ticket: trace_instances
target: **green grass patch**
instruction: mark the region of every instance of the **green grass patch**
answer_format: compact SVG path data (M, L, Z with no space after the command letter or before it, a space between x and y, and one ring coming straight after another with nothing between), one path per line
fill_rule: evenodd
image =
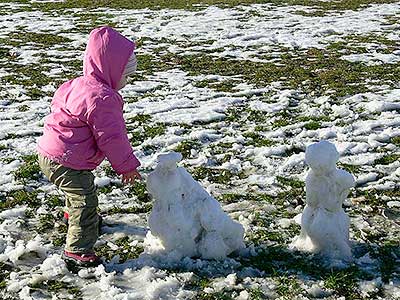
M46 195L45 199L45 203L51 208L62 207L64 206L64 199L58 195Z
M310 130L316 130L320 128L321 128L321 124L319 122L313 121L312 122L306 123L304 126L305 129Z
M387 284L396 276L396 256L398 257L400 254L399 241L386 241L379 246L375 254L371 256L379 260L381 276L382 276L382 281Z
M18 111L23 112L29 111L29 106L27 105L22 105L18 107Z
M390 144L391 143L397 146L400 146L400 136L394 136L396 137L392 137L390 140Z
M32 155L23 156L22 159L24 162L17 170L13 172L14 175L16 179L25 182L28 180L36 180L39 178L40 174L40 169L38 161L38 158L36 154L32 154Z
M46 215L41 215L39 219L39 223L37 228L39 233L40 232L42 232L40 233L54 229L55 220L55 216L52 214L44 214Z
M29 44L34 45L38 45L42 47L47 47L58 46L62 44L67 44L73 42L70 39L57 34L49 33L27 32L23 32L13 33L9 35L9 39L13 42L15 46L20 46Z
M247 132L242 135L247 139L246 142L246 146L250 146L251 145L255 147L268 147L272 146L276 144L275 142L269 139L262 137L263 136L258 133L254 132Z
M206 179L210 182L219 184L223 184L228 185L232 180L237 179L242 179L244 178L244 174L240 173L237 174L227 169L220 169L208 167L201 166L193 169L191 172L192 175L195 180L201 180Z
M19 65L13 64L8 64L4 67L9 75L4 76L0 78L0 83L4 84L8 84L21 85L27 88L27 95L32 99L40 99L48 94L40 90L41 87L45 86L54 81L55 80L44 73L49 71L49 67L44 66L39 64Z
M238 84L238 81L232 80L224 80L222 81L205 79L205 80L198 81L194 83L194 86L198 88L206 88L206 87L214 90L218 92L233 92L233 88Z
M333 270L326 275L324 280L325 284L325 287L329 289L334 290L336 296L343 296L347 299L360 299L361 297L358 287L357 281L360 279L364 279L362 272L358 268L354 266L343 270Z
M111 185L112 184L108 185L105 186L101 187L100 187L97 189L98 193L107 195L107 194L111 193L114 188L115 185Z
M227 203L237 203L243 201L253 201L262 202L264 201L269 203L273 203L274 199L274 197L270 195L266 194L258 193L236 194L238 193L225 193L227 194L223 194L218 197L218 201L221 201Z
M7 286L6 279L8 279L9 275L12 271L16 271L14 267L8 264L1 262L0 263L0 290L2 290L6 288Z
M294 189L302 189L305 187L305 183L304 182L297 179L285 177L279 176L276 177L276 178L280 186L284 188L286 187L290 187Z
M9 209L15 207L19 205L28 205L28 207L33 208L37 208L41 205L41 201L37 198L38 192L36 191L30 192L23 190L17 190L15 191L9 192L6 196L1 199L0 200L0 211L2 210Z
M67 0L62 2L48 2L42 3L38 2L31 5L35 8L38 8L42 10L61 10L69 8L85 8L90 9L107 7L105 8L126 9L144 9L148 8L153 9L163 9L167 8L174 9L199 10L211 5L216 5L220 7L233 7L239 5L244 5L270 3L277 5L295 5L308 6L317 8L320 12L317 16L322 15L322 11L341 10L356 10L371 4L380 3L393 3L397 1L393 0L341 0L333 2L320 1L316 0L288 0L284 2L277 0L192 0L147 0L134 2L127 0L118 0L114 1L104 0L100 0L95 2L87 0ZM21 2L25 3L25 0L14 0L14 2Z
M152 208L152 204L150 203L142 203L142 204L126 208L116 207L116 206L108 210L107 209L107 214L133 214L146 213L150 212Z
M147 191L146 184L145 182L135 181L135 183L134 184L129 186L129 193L132 197L136 197L138 201L142 203L145 202L149 202L151 201L150 196Z
M102 168L106 175L107 176L113 178L118 177L118 175L115 171L110 164L106 164L108 165L103 166L103 168Z
M400 154L389 154L375 160L374 163L376 165L387 165L395 162L400 159Z
M234 76L240 73L245 81L260 87L272 82L281 81L281 78L286 78L284 84L289 88L301 89L307 93L312 93L316 96L322 95L328 91L336 91L332 95L333 98L342 97L356 94L368 91L368 87L363 83L368 80L377 80L383 84L395 85L397 76L400 76L400 69L399 64L369 66L359 62L351 62L341 59L341 54L335 51L331 51L312 48L304 51L290 52L284 49L279 61L266 63L240 60L236 60L225 58L217 58L205 55L196 55L178 56L175 60L181 69L194 76L215 74L225 76ZM313 122L310 126L317 126Z
M134 259L138 258L143 251L144 250L142 246L132 246L131 244L132 240L128 239L130 238L126 236L114 242L114 244L119 248L117 250L113 250L106 244L100 246L95 249L97 255L103 258L107 261L110 261L114 256L119 255L119 262L122 263L130 259Z
M139 125L144 125L149 123L152 119L151 115L147 114L137 114L137 115L128 119L128 123L137 123Z
M277 294L287 299L291 299L300 294L302 290L298 281L294 276L280 276L277 278L278 284L276 290Z
M82 293L79 288L70 284L71 283L64 282L57 280L47 280L45 281L38 283L40 284L32 285L30 284L29 286L32 291L37 291L42 292L43 290L47 290L51 293L56 294L63 294L67 293L73 297L73 299L80 300L82 295Z
M176 148L173 151L181 153L184 159L185 159L191 156L191 150L196 150L196 151L200 150L201 146L202 145L200 141L196 140L187 140L180 142Z
M255 256L248 258L243 258L241 261L243 267L253 267L265 272L269 275L276 275L274 276L293 274L300 272L311 277L320 278L326 271L323 267L321 262L316 260L311 260L306 254L298 252L289 251L286 245L276 245L264 249Z
M138 146L142 144L145 140L157 137L164 134L166 130L166 124L160 123L156 123L153 125L144 125L139 127L139 129L130 125L127 126L128 131L132 136L130 140L133 146ZM135 130L133 131L130 130Z
M338 163L338 168L343 169L348 172L352 174L359 173L361 170L361 166L355 165L346 164L342 163Z

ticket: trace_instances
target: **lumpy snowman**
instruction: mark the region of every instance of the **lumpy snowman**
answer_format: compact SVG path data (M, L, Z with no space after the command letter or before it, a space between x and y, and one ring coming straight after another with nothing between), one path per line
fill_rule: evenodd
M232 220L222 209L219 203L182 167L177 167L177 163L183 158L180 153L171 152L167 154L163 154L158 157L158 164L147 180L147 188L154 201L154 205L149 217L150 238L158 238L161 242L164 252L173 254L175 258L179 259L186 256L191 257L200 257L206 259L223 259L231 253L244 247L243 238L244 230L242 225Z
M349 242L349 218L342 208L342 204L348 195L351 187L354 187L355 183L354 177L345 170L337 169L336 164L339 158L339 154L334 145L327 141L323 141L310 145L306 150L305 157L306 163L310 166L310 170L306 178L306 205L301 217L301 235L295 239L291 246L300 250L310 251L316 253L321 253L334 259L351 260L351 250Z

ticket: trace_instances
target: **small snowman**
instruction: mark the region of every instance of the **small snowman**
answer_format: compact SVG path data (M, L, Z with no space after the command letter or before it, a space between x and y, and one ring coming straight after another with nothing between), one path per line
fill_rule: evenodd
M301 234L292 242L292 247L297 249L325 255L335 260L347 261L351 260L351 250L349 240L349 217L343 210L342 205L349 193L350 188L355 187L355 180L353 176L345 170L337 169L336 164L339 158L339 154L334 145L327 141L322 141L308 146L305 155L305 161L311 168L306 178L306 205L301 216Z
M171 258L178 260L184 257L200 257L206 259L223 259L232 252L244 248L243 238L244 234L244 229L242 225L232 220L222 209L218 201L213 198L183 167L177 167L177 163L183 158L180 153L171 152L167 154L163 154L158 157L158 164L147 180L147 188L154 201L154 205L149 217L150 232L146 237L146 244L151 248L155 238L159 240L162 246L161 251L149 249L145 249L147 253L158 252L166 254Z

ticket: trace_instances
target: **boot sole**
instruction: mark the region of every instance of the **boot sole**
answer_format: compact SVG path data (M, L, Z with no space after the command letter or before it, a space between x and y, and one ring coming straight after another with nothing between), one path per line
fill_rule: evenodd
M64 252L62 255L62 258L66 264L68 270L73 273L78 273L80 270L90 268L94 268L103 263L101 261L87 262L81 262L75 259L65 256Z

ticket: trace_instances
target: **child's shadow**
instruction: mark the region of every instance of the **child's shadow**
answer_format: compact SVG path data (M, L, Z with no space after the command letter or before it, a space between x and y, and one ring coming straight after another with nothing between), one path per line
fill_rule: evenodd
M145 237L147 233L149 229L150 228L133 225L123 222L116 222L108 223L108 222L102 225L101 232L103 234L124 233L128 236L133 236L131 235Z

